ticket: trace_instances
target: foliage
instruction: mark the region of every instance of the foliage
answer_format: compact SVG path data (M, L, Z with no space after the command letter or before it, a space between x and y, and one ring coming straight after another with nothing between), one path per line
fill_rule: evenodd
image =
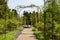
M50 40L51 39L51 40L59 40L60 39L60 5L59 4L60 1L58 0L57 2L56 0L53 0L54 1L50 0L48 1L48 0L46 0L47 1L47 4L46 4L47 6L46 6L46 9L45 8L43 12L40 11L40 13L39 12L36 12L34 11L31 13L31 12L30 13L29 12L26 12L24 11L24 14L23 15L25 15L22 17L23 18L23 22L21 22L21 19L17 13L17 11L15 9L11 10L8 8L8 6L7 6L7 1L4 0L0 0L0 34L4 34L7 33L7 31L12 31L12 30L15 30L18 26L20 26L21 24L23 24L25 25L28 24L28 25L33 25L35 28L34 28L34 33L39 40ZM43 12L45 12L43 13ZM9 34L10 35L10 34ZM13 37L13 36L12 37ZM8 38L8 37L7 38Z
M55 1L50 1L51 3L47 2L48 3L48 5L44 11L44 13L41 12L39 13L40 14L40 17L37 19L37 16L36 15L37 15L35 11L35 14L33 12L34 15L33 18L35 18L35 19L32 19L34 23L33 24L34 24L34 26L38 29L38 31L42 31L44 35L44 40L59 40L60 39L60 32L59 31L60 30L60 27L59 26L60 26L60 8L59 5L56 3L56 0ZM39 20L39 18L40 18L40 22L38 22L34 20ZM35 35L37 34L37 35L39 35L37 31ZM36 15L35 14L36 14ZM38 15L39 16L39 15ZM36 30L36 29L35 30Z
M12 9L12 10L8 8L7 1L8 0L0 0L0 35L3 34L4 34L10 31L14 30L22 24L22 22L20 20L20 16L18 16L18 14L16 10L14 9Z
M35 28L33 29L34 33L38 39L39 40L44 40L44 37L42 32L40 30L39 32L37 28Z
M10 32L6 34L0 35L0 40L15 40L16 38L17 33L23 29L22 27L19 27L17 28L13 31Z

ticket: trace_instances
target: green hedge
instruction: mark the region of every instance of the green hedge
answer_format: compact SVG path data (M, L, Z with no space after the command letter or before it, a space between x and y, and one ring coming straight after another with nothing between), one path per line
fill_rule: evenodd
M22 24L21 22L15 19L10 19L6 20L4 19L0 19L0 32L1 34L0 35L5 33L3 32L6 31L12 31L18 27Z
M21 27L17 28L17 29L6 34L0 35L0 40L15 40L17 38L15 38L18 32L24 28Z
M40 30L39 32L37 28L34 28L33 30L35 35L38 40L44 40L44 37L42 32Z

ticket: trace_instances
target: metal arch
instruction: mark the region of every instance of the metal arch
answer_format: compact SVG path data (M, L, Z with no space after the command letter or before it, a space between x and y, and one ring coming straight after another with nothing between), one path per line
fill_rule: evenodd
M40 11L43 11L40 9L42 8L33 4L32 4L28 6L22 6L20 5L15 7L15 8L19 13L20 16L20 12L25 8L31 8L36 7L37 8L37 12L39 12L38 16L39 15L40 15ZM39 17L40 17L41 16L39 16ZM40 21L40 18L39 19Z
M39 6L36 6L36 5L32 4L28 6L22 6L20 5L15 7L16 10L17 10L18 12L21 12L23 8L24 9L24 8L33 8L33 7L36 7L38 12L40 12L41 11L41 8ZM21 8L21 9L20 8ZM20 9L20 10L19 9Z

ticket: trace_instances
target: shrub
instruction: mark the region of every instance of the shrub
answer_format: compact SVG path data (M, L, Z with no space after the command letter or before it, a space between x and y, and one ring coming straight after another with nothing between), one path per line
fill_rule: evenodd
M39 39L37 40L44 40L44 37L42 32L40 30L39 32L37 28L34 28L33 30L35 35L37 36L35 37Z
M17 27L17 24L13 21L9 20L10 21L7 21L6 27L8 28L6 29L10 31L13 30Z

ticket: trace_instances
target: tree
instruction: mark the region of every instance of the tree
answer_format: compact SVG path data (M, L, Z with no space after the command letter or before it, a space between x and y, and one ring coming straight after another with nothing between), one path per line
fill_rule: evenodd
M9 11L7 4L8 3L4 0L0 0L0 18L6 18L6 17L8 14L8 9Z

